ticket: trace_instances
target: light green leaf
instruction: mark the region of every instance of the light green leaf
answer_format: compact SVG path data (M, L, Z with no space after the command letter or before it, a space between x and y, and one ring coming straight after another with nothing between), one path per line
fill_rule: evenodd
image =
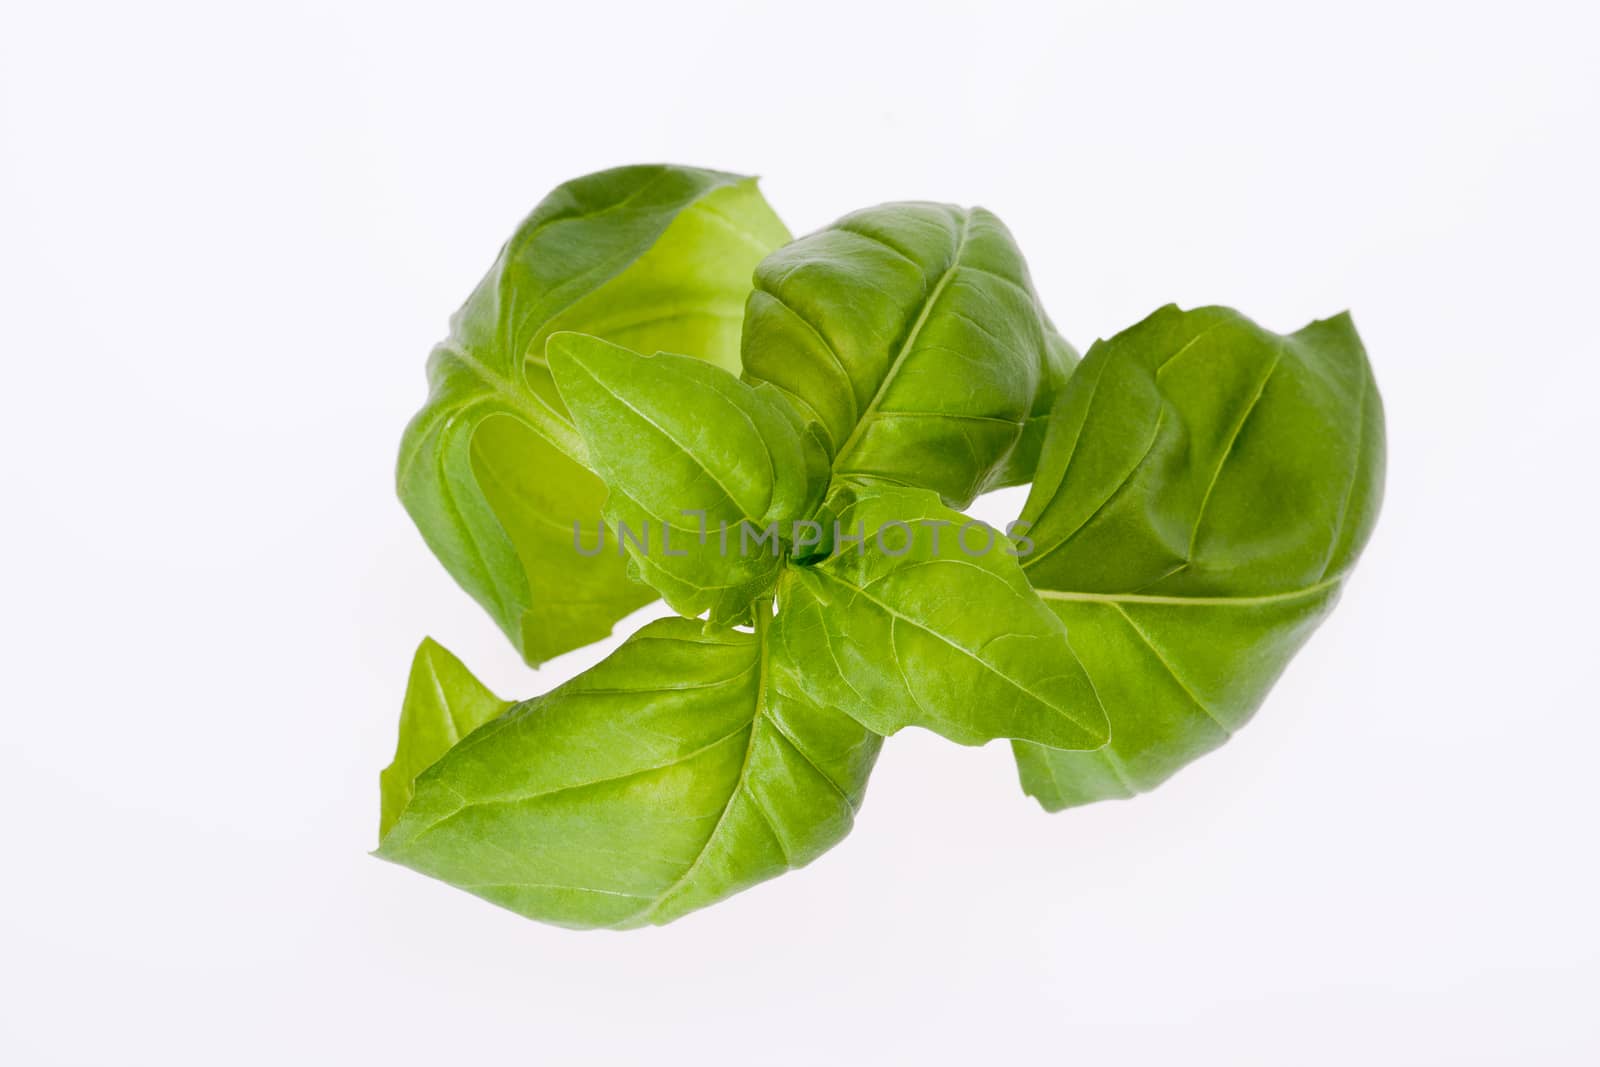
M1062 621L1111 718L1112 742L1098 753L1054 752L1024 743L1015 746L1024 789L1051 810L1149 789L1224 741L1250 718L1290 659L1328 612L1371 531L1383 496L1384 414L1362 344L1347 314L1315 323L1284 338L1226 308L1165 309L1091 350L1058 401L1023 518L1034 547L1022 566L1033 586Z
M805 517L815 505L821 488L815 481L807 447L817 447L792 420L781 401L714 366L685 356L664 353L647 357L585 334L559 333L549 340L546 354L561 393L588 448L592 465L609 489L604 514L641 579L657 589L677 612L690 617L709 611L712 624L748 624L752 600L771 591L781 565L781 550L794 520Z
M503 713L512 703L501 700L475 679L454 655L430 639L425 639L415 653L403 702L396 753L393 762L380 774L381 796L380 837L388 832L412 798L415 779L472 730Z
M1062 625L1029 588L1006 537L943 506L931 491L885 486L844 489L830 503L828 512L840 531L831 556L813 565L788 568L780 587L774 644L785 651L784 661L804 666L795 683L818 702L840 708L884 736L907 726L923 726L962 744L980 744L995 738L1025 738L1061 748L1096 748L1106 742L1106 721L1093 688L1076 661ZM865 534L860 546L843 540L854 533Z
M1035 400L1044 360L1043 322L1025 265L1006 227L987 210L905 202L867 209L781 248L760 263L746 313L742 360L747 380L769 383L783 392L803 416L824 428L834 475L930 488L958 507L971 501L1015 447Z
M483 281L452 319L450 336L429 358L430 399L406 429L397 466L397 491L427 542L455 579L486 608L531 665L606 636L617 619L652 599L651 591L628 578L623 560L613 553L584 558L574 550L574 522L594 531L604 494L543 360L545 340L559 330L579 330L636 349L683 352L736 372L742 312L755 264L789 236L748 177L680 167L643 165L601 172L564 184L543 201L514 234Z
M843 838L851 826L881 741L841 712L814 704L783 687L766 638L768 610L761 611L755 634L732 629L708 634L694 621L668 618L645 626L598 666L542 697L518 705L456 746L418 779L412 803L380 844L377 855L446 881L530 918L571 927L632 927L665 922L810 861Z

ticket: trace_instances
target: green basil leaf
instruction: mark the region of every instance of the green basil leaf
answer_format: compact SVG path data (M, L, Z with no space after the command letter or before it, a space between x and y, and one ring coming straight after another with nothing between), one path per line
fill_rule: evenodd
M1033 480L1056 398L1080 361L1080 354L1057 330L1047 316L1043 316L1044 344L1041 353L1041 375L1033 404L1016 445L985 486L985 490L1024 484Z
M785 651L784 661L804 665L795 683L819 703L841 708L878 734L891 734L906 726L921 726L962 744L980 744L995 738L1024 738L1062 748L1096 748L1107 742L1106 718L1085 672L1077 665L1063 625L1028 587L1008 538L942 505L933 492L889 486L846 487L836 494L826 511L837 525L833 555L811 566L789 567L780 586L774 644ZM854 534L864 535L859 545L845 540Z
M546 695L524 703L467 737L418 778L412 802L380 844L377 855L446 881L530 918L571 927L631 927L666 922L814 859L847 834L881 741L849 717L785 690L771 662L766 611L761 612L755 634L733 629L709 634L693 620L664 619L645 626L602 663Z
M805 489L802 495L807 513L811 513L824 497L832 479L827 435L820 424L805 417L785 396L782 391L767 383L759 383L753 388L772 410L780 414L801 440Z
M559 333L549 340L546 354L559 389L588 448L592 465L610 491L603 514L628 554L637 577L657 589L677 612L690 617L709 611L712 624L748 624L752 600L771 591L781 565L781 547L793 521L811 512L819 492L806 451L809 442L778 399L705 362L667 352L648 357L583 333Z
M1226 739L1249 719L1287 663L1334 604L1341 584L1371 533L1382 498L1385 444L1382 406L1361 341L1347 314L1315 323L1287 337L1270 333L1228 308L1164 309L1090 351L1058 401L1023 518L1034 547L1022 567L1039 594L1062 621L1111 718L1112 742L1098 753L1055 752L1022 743L1015 747L1024 789L1051 810L1149 789Z
M454 655L430 639L425 639L415 653L403 702L396 753L392 763L380 774L381 796L380 836L387 834L412 798L415 779L472 730L503 713L512 703L501 700L479 682Z
M652 599L651 591L627 578L624 561L613 553L583 559L573 550L575 522L594 528L605 495L544 363L545 339L559 330L580 330L635 349L681 351L736 372L743 309L755 264L789 236L749 178L680 166L623 167L577 179L555 190L516 231L483 281L452 319L450 337L435 349L429 362L430 398L405 431L397 469L398 494L429 545L455 579L485 607L531 665L606 636L616 620Z
M1044 346L1042 318L1024 262L1005 226L987 210L904 202L854 213L769 255L758 267L746 312L742 359L746 378L780 388L806 419L816 421L826 434L833 474L933 489L958 507L970 502L1015 447L1039 386Z

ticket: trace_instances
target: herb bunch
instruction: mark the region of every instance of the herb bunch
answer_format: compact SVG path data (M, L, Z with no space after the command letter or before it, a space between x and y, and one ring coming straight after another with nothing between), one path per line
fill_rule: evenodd
M488 691L450 652L425 639L411 666L394 763L383 772L379 854L532 918L572 927L630 927L668 921L816 858L849 832L883 738L916 725L968 746L1010 739L1024 790L1050 811L1151 789L1241 727L1333 603L1372 530L1383 494L1384 415L1364 349L1347 314L1280 336L1225 308L1162 309L1079 357L1046 315L1012 235L991 212L929 203L881 204L794 240L749 178L686 167L636 165L585 176L555 189L513 235L429 359L430 398L404 432L397 475L400 498L435 554L533 665L605 637L623 616L660 597L680 616L647 623L601 663L541 696L513 704ZM997 531L961 513L983 491L1032 482L1017 522Z

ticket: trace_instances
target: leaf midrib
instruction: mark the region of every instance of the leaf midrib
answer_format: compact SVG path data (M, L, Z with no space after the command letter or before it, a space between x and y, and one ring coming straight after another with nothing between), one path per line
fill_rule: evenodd
M1280 593L1249 596L1189 596L1079 592L1036 587L1035 591L1042 599L1051 600L1119 604L1148 604L1182 606L1215 606L1244 607L1305 598L1338 586L1343 580L1342 576Z
M841 465L859 439L895 380L902 366L913 350L936 305L952 278L962 267L961 261L969 239L972 216L971 210L963 215L961 230L949 266L942 274L927 298L909 334L871 399L844 442L836 453L831 468L832 474L839 474Z
M947 645L1017 690L1072 724L1089 737L1101 737L1101 732L1095 730L1065 709L1032 690L1020 680L1008 675L970 649L964 647L926 623L901 613L863 588L820 568L809 568L810 573L827 579L858 595L894 619L901 621ZM946 562L951 561L923 561L927 563Z
M758 663L754 711L750 723L750 732L740 770L717 822L688 868L645 907L617 924L630 926L651 921L672 896L685 885L700 867L726 822L741 791L745 789L756 744L760 719L766 714L768 671L768 649L771 614L771 601L762 601L755 606L754 618Z
M506 399L514 414L523 418L529 427L570 458L584 467L592 470L584 442L571 422L563 418L530 388L517 388L517 383L499 373L455 343L449 342L446 347L452 356L489 386L496 393Z
M746 504L693 448L649 412L642 409L598 376L592 369L580 361L574 361L573 366L616 402L627 409L674 447L709 479L744 519L754 521L760 518L760 514L750 514ZM731 402L727 405L738 413L759 439L760 431L748 414ZM776 485L777 474L774 468L768 495L768 507ZM773 460L769 451L767 458L770 467Z

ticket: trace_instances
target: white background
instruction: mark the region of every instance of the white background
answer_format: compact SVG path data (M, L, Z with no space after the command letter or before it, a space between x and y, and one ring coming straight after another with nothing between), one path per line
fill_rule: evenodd
M0 568L0 813L0 1060L9 1064L582 1063L1592 1064L1600 1061L1596 473L1600 28L1592 5L1535 3L867 4L454 4L434 14L403 6L6 3L0 29ZM556 183L602 166L659 159L753 172L796 233L887 198L984 203L1010 222L1058 323L1082 347L1167 303L1230 303L1280 332L1351 307L1387 403L1391 455L1385 514L1342 603L1237 740L1145 798L1047 816L1019 793L1006 747L962 749L915 730L888 743L855 834L817 864L662 929L589 935L542 927L368 855L410 652L432 633L509 697L538 693L598 658L595 647L531 673L430 556L391 493L399 429L423 398L425 353L520 217Z

